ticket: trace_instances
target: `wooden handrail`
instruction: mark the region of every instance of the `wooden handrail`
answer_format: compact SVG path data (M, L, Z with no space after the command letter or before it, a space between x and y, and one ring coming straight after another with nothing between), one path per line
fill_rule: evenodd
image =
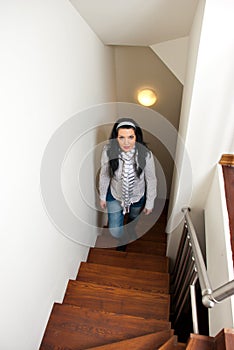
M234 154L223 154L219 162L219 164L226 166L234 166Z
M221 166L222 166L224 181L227 208L229 220L230 233L232 250L233 262L234 264L234 154L226 154L228 155L223 155L220 161Z

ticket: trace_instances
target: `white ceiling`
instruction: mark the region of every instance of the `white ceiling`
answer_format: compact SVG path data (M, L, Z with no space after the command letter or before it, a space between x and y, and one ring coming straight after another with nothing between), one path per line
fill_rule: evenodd
M188 36L190 31L196 8L199 0L70 0L79 13L85 20L98 36L104 44L116 45L143 46L150 46L162 42Z

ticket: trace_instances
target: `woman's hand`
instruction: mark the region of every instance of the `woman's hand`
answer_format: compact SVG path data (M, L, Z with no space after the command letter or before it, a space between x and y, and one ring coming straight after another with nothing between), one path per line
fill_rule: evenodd
M151 214L153 210L151 209L144 208L143 212L144 212L145 215L147 215Z
M100 205L103 210L106 209L106 201L102 200L100 200Z

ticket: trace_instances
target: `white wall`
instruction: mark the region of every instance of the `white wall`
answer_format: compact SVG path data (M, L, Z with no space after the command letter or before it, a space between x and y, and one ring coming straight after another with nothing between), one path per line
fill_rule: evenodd
M0 65L1 125L0 129L1 159L0 204L1 212L0 277L1 281L0 296L0 348L6 350L33 350L38 348L53 302L61 300L68 278L75 278L80 261L86 259L88 247L77 244L64 237L52 224L43 207L40 191L40 170L42 157L48 142L57 128L78 111L95 104L115 100L113 54L112 49L103 45L67 0L8 0L0 3L0 25L1 57Z
M234 2L227 0L200 0L191 34L188 63L181 116L181 123L179 131L184 140L191 166L192 178L192 188L189 195L186 184L190 181L185 171L179 179L174 179L173 192L171 199L171 220L167 231L172 232L175 228L181 207L185 205L191 205L194 224L203 242L204 224L203 211L214 169L223 153L233 153L234 117L234 110L233 95L234 83L232 77L234 69L234 56L233 37L234 23L232 14L234 10ZM168 255L173 257L175 244L173 234L169 238L169 244ZM178 152L179 162L182 170L185 163L182 152Z
M150 46L151 48L160 58L168 67L182 84L184 84L187 61L188 46L189 40L189 36L184 37L155 44Z
M222 169L222 165L217 165L205 205L205 217L207 262L207 270L213 291L214 290L228 282L234 279L232 252L230 236L230 230L228 214L226 202L225 189ZM233 315L234 307L234 298L233 296L216 305L211 309L209 309L209 331L211 336L215 336L224 328L233 328L234 324L234 319Z
M182 223L181 221L183 217L181 210L184 207L189 206L190 202L193 178L192 177L192 172L189 155L187 154L186 143L186 136L189 119L190 106L193 92L193 87L196 68L197 56L200 40L201 31L205 1L200 1L197 8L196 14L194 18L193 24L189 38L189 42L186 74L183 94L179 130L179 134L181 138L181 143L178 143L176 153L176 158L177 169L174 169L169 207L169 219L167 227L168 237L168 254L174 261L177 249L175 249L178 245L182 230L183 221Z

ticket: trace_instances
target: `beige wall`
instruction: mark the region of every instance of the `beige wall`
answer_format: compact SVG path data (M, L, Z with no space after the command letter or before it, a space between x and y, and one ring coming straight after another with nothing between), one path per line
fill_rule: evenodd
M177 129L178 129L182 95L183 87L179 81L171 72L155 53L148 47L115 46L116 77L117 91L117 102L124 102L137 103L137 91L144 87L151 87L156 91L158 98L158 102L151 108L158 112L172 124ZM145 139L151 149L161 164L167 181L168 194L169 196L173 169L173 160L162 143L149 133L145 133Z

